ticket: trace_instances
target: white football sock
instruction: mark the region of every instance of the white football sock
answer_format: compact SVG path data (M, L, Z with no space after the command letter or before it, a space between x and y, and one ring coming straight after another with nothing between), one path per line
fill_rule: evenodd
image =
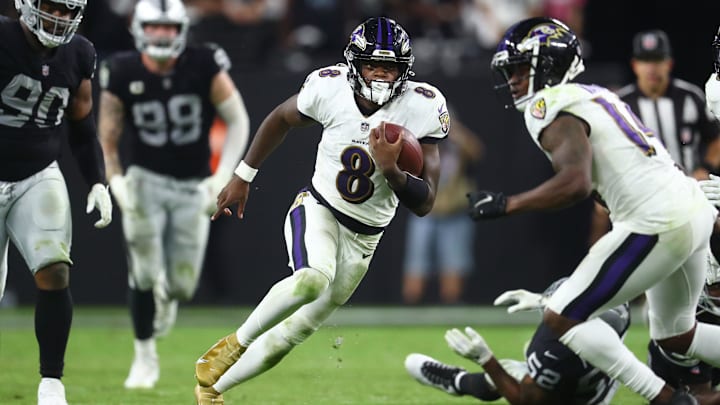
M155 339L151 337L147 339L142 340L136 339L134 341L134 351L136 355L143 357L157 357L156 348L156 343Z
M639 360L635 356L623 343L615 331L598 317L574 326L558 339L580 357L604 372L610 377L617 380L650 401L657 396L665 385L664 381L653 373L650 368Z
M330 281L327 276L321 272L311 268L305 268L297 271L292 275L276 283L265 296L236 332L236 336L240 344L247 347L260 335L294 312L303 305L316 300L329 285Z
M720 367L720 336L720 326L699 322L698 321L695 331L694 337L686 355L692 357L699 359L716 367Z
M213 386L216 391L222 393L233 387L266 371L275 366L294 346L285 337L283 324L280 324L264 333L254 342L248 346L247 350L243 353L239 361L235 363L223 374Z

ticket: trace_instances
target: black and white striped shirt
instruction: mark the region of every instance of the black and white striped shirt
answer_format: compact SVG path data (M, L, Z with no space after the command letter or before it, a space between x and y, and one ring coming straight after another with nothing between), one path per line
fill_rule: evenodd
M617 91L618 96L631 107L645 125L651 129L662 141L675 162L681 165L689 173L702 166L707 145L720 136L720 124L711 114L706 107L704 94L700 88L688 82L678 79L671 79L665 95L656 99L652 99L644 96L635 83L626 86Z

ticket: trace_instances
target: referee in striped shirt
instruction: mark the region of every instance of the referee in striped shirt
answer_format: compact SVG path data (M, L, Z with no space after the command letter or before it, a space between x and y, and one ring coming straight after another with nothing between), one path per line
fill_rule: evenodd
M686 81L671 77L673 63L671 46L667 34L660 30L638 32L633 39L633 54L631 65L637 81L620 89L617 93L631 108L640 119L663 143L675 162L683 168L687 174L699 179L707 179L709 171L717 174L720 166L720 122L707 110L705 96L699 87ZM589 241L591 245L607 232L609 225L609 219L604 208L596 204L591 226Z

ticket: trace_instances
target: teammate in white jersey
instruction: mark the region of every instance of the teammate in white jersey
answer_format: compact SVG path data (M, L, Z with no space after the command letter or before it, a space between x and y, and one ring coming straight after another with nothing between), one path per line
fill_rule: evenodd
M347 64L321 68L309 74L300 92L278 106L263 121L245 157L236 170L235 175L218 197L218 209L212 219L231 214L229 207L237 203L237 216L243 218L250 184L262 163L281 142L292 127L320 124L324 128L317 152L315 171L310 186L300 191L290 208L285 221L285 237L292 275L276 283L237 331L222 339L205 353L196 363L196 398L201 405L222 403L222 392L273 367L294 347L311 335L332 312L347 301L364 276L386 225L390 223L400 202L418 215L426 215L432 209L439 172L439 155L437 143L446 137L449 129L449 117L443 95L433 86L408 80L412 73L413 56L408 35L394 20L382 17L368 19L352 32L345 54ZM383 122L399 123L413 132L423 146L424 168L421 177L415 177L399 169L396 163L402 142L388 143L384 136Z
M508 196L498 192L480 191L470 196L472 218L478 220L531 211L560 209L582 201L595 191L609 208L613 229L596 242L570 277L548 301L542 327L547 327L567 346L579 356L654 403L684 403L679 401L693 401L688 394L672 389L624 346L615 332L597 317L600 313L646 292L649 306L650 335L664 349L698 358L714 365L720 364L720 327L695 321L695 308L704 283L709 240L717 212L707 201L696 181L684 175L658 140L614 94L601 87L567 83L584 70L579 43L574 33L561 22L547 18L535 18L519 22L508 30L493 57L492 66L503 75L516 108L524 113L525 122L533 139L551 161L556 174L532 190Z

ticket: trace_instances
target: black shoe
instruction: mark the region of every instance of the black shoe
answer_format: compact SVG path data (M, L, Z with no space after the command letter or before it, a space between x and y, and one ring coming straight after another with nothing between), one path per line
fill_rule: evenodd
M405 363L405 367L409 374L422 384L437 388L449 394L456 396L461 395L455 385L456 378L460 375L466 373L466 370L458 367L445 364L423 354L414 353L407 356Z

